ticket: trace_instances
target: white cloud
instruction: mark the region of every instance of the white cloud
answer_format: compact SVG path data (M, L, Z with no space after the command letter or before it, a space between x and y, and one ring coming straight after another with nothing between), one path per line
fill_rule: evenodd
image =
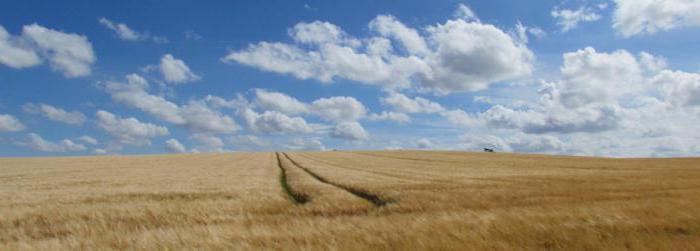
M515 37L517 38L519 42L526 44L529 42L529 36L533 36L536 38L542 38L547 36L547 33L545 31L538 27L531 27L523 25L519 20L515 28Z
M190 137L194 140L199 143L193 150L195 152L224 152L225 143L218 137L213 135L205 134L195 134Z
M664 70L651 80L653 85L661 88L664 92L669 103L683 107L700 107L700 74L694 73L688 73L680 71L676 71Z
M433 144L429 139L425 138L422 138L418 140L417 144L417 148L422 149L429 149L433 148Z
M398 123L403 124L410 123L411 119L407 114L398 112L388 111L384 111L380 113L379 114L375 113L369 115L368 118L370 120L379 121L386 120L398 122Z
M476 91L485 89L492 83L514 79L530 75L533 67L534 55L524 44L517 43L513 38L495 26L473 22L466 22L462 20L451 20L442 25L432 26L427 29L431 36L431 41L437 44L435 53L426 59L432 71L422 75L423 86L444 93L455 91Z
M177 125L181 126L195 133L232 133L237 131L241 128L231 117L223 114L215 108L208 105L209 102L214 102L220 105L228 105L223 103L221 98L210 96L202 100L193 100L186 104L181 106L169 101L162 97L153 95L147 92L148 87L148 82L137 74L131 74L127 76L127 83L113 82L107 82L105 85L105 90L110 93L115 101L132 106L152 115L161 120Z
M44 139L37 134L33 133L29 133L27 136L27 141L15 143L21 146L27 147L34 150L46 152L64 152L83 151L87 149L84 145L76 143L68 139L64 139L58 142L51 142Z
M308 108L306 104L300 101L295 98L283 93L277 92L272 92L262 89L255 89L255 105L261 108L277 111L290 115L301 114L308 112Z
M150 138L169 135L169 131L166 127L154 125L154 124L141 122L135 118L129 118L123 119L107 111L100 110L96 113L97 117L97 126L112 136L118 143L127 145L142 146L146 146L151 144Z
M93 145L97 145L98 144L98 140L90 136L85 135L77 138L78 141L81 141L87 144Z
M453 16L460 19L467 21L479 21L479 19L475 13L471 10L471 8L466 5L460 3L457 9L454 13Z
M424 39L419 34L416 30L405 26L405 25L392 16L388 15L379 15L369 23L370 29L385 37L394 39L400 43L407 51L411 55L424 55L429 53L429 50Z
M10 67L18 69L35 66L41 64L41 60L38 54L24 41L21 38L10 35L4 27L0 25L0 63Z
M12 132L21 131L25 129L25 127L18 119L11 115L7 114L0 114L0 132Z
M240 112L241 117L243 117L249 129L256 132L271 133L309 133L313 131L312 127L306 123L304 119L300 117L290 117L282 113L275 111L266 111L261 114L257 113L250 109L245 109Z
M37 24L33 24L24 26L22 36L30 41L42 55L48 59L53 69L60 71L68 78L86 76L91 74L91 66L96 60L91 44L85 36L70 33L66 33L41 26Z
M366 109L364 105L353 97L337 96L336 97L322 98L311 103L311 111L318 116L328 121L355 121L362 118L366 115Z
M566 144L556 137L547 135L530 135L521 133L517 133L506 137L502 137L486 134L481 134L477 135L473 134L467 134L460 136L460 147L464 149L475 151L480 151L485 148L489 148L498 151L508 152L543 153L557 153L559 154L566 153Z
M175 58L170 54L165 54L161 59L159 69L164 79L167 83L178 84L197 81L201 79L201 77L193 73L183 60Z
M308 139L296 138L289 142L286 146L286 148L293 150L310 151L322 151L326 150L325 146L323 144L320 140L316 139Z
M182 153L186 152L186 150L185 146L181 144L178 140L174 139L170 139L165 142L165 147L167 151L174 153Z
M27 103L22 107L25 112L33 114L40 114L45 117L55 121L73 125L82 125L86 120L86 116L82 113L78 111L73 111L69 112L59 108L49 105L41 103L39 104Z
M631 54L624 50L615 51L611 53L599 53L591 47L573 52L564 54L564 65L561 69L563 77L559 93L561 102L568 107L575 107L596 102L608 102L626 94L637 93L644 87L642 83L642 72L636 58Z
M302 22L297 24L292 28L288 30L288 34L297 42L305 44L322 44L327 43L348 44L351 46L356 46L359 42L346 36L345 32L339 27L328 22L315 21L310 23L306 23Z
M356 141L361 141L369 139L369 135L362 126L362 125L357 122L342 122L337 124L331 133L332 138L333 137L351 140Z
M378 85L388 88L406 88L414 86L420 89L442 93L483 90L493 83L520 78L531 74L534 55L526 46L495 26L461 19L449 20L443 24L428 27L420 31L408 27L393 17L382 15L374 19L370 24L370 29L379 36L359 40L362 45L342 41L353 40L338 27L332 24L316 22L311 24L301 23L303 33L297 32L295 28L290 34L295 38L296 44L262 42L250 45L244 49L231 52L221 60L225 62L235 62L267 71L292 75L300 79L315 79L323 83L331 83L336 78L342 78L366 84ZM392 39L405 48L405 53L392 54Z
M237 135L228 139L228 141L238 147L240 147L246 149L258 149L263 147L267 147L271 145L271 142L254 135Z
M616 5L613 18L613 28L625 37L629 37L642 34L653 34L660 31L670 30L681 27L691 27L700 26L700 2L691 0L615 0Z
M169 42L167 38L158 36L154 36L147 32L138 32L132 29L125 24L115 22L103 17L97 20L99 23L109 29L115 32L118 38L124 41L138 41L151 40L157 43L167 43Z
M206 102L199 100L201 101L191 101L186 105L182 106L180 109L180 114L185 120L184 127L193 132L212 133L217 133L226 134L235 132L240 130L240 126L229 116L222 113L207 106Z
M444 111L445 109L443 106L435 102L426 99L421 97L410 98L401 93L391 92L385 97L383 97L379 100L382 104L390 106L397 111L405 113L436 113Z
M667 67L667 63L665 58L652 55L652 54L645 52L641 52L640 54L639 52L639 57L640 65L648 72L653 73L657 73Z
M591 22L599 20L601 17L595 10L587 7L581 7L577 10L561 9L556 8L551 12L551 16L557 19L557 25L561 27L562 32L566 32L571 30L577 27L579 23L586 22Z

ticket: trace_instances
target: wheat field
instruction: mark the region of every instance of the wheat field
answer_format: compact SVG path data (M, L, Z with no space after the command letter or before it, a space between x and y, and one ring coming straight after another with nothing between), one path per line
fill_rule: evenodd
M455 250L530 250L553 249L565 250L620 249L649 250L700 250L700 158L656 159L619 159L490 153L407 151L367 151L362 152L316 152L238 153L135 156L36 158L0 158L0 250L116 250L211 249L217 250L244 249L364 250L371 249L409 250L426 249Z

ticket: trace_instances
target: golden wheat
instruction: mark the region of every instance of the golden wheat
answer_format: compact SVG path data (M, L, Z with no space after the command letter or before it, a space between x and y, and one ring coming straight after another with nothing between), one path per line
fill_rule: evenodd
M378 151L374 152L317 152L198 154L185 155L43 158L2 158L0 164L0 250L115 249L149 250L172 249L338 249L348 250L387 249L519 250L540 249L584 250L601 249L698 250L700 244L700 159L620 159L485 153L404 151Z

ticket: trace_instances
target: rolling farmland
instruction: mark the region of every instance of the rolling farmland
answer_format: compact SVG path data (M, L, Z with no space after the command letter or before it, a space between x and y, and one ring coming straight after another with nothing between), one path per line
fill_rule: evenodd
M700 158L643 159L618 159L491 153L407 151L368 151L364 152L294 152L43 158L0 158L0 250L111 249L319 249L563 249L567 250L620 249L681 250L700 249Z

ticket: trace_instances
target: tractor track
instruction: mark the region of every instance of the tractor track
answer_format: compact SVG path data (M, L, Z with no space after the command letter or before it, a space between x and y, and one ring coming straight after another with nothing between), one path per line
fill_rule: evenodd
M275 153L277 161L277 164L280 170L279 178L281 187L289 199L296 204L304 204L310 201L309 196L305 194L294 190L289 184L287 178L286 168L282 165L279 152Z
M388 200L370 192L357 188L342 184L337 183L329 180L323 177L303 166L291 158L286 153L282 152L281 154L290 161L293 165L302 170L306 173L311 176L318 181L322 183L327 184L346 191L354 195L371 203L377 207L381 207L393 202L392 200ZM281 162L279 159L279 152L278 155L278 162L281 168Z

